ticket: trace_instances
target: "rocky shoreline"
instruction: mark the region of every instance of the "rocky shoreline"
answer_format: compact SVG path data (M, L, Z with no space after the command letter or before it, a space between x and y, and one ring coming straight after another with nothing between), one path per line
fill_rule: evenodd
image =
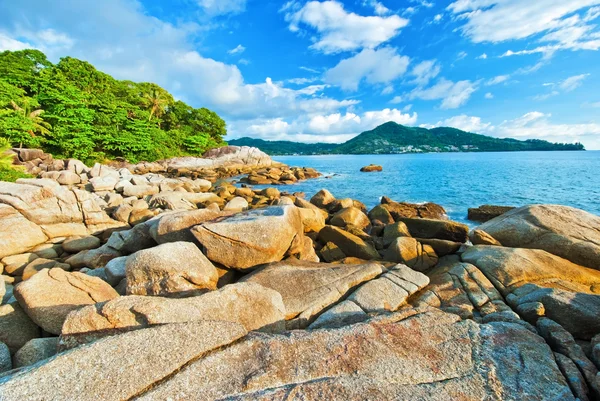
M275 400L286 399L309 400L600 400L600 217L567 206L531 205L513 209L480 208L479 217L488 221L474 229L447 219L442 205L401 203L385 197L370 211L358 200L337 198L325 189L310 197L272 187L255 191L250 185L288 184L320 176L315 170L277 165L257 149L228 147L194 160L188 158L154 163L85 166L81 161L58 161L31 150L18 152L18 161L39 178L0 184L0 296L0 400ZM244 187L223 179L235 177Z

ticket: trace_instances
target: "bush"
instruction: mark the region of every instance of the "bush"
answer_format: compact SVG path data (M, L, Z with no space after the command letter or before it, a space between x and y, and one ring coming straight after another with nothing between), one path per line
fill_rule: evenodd
M0 181L10 182L14 182L20 178L31 178L32 176L24 172L22 166L13 166L14 156L10 150L10 143L4 138L0 138Z

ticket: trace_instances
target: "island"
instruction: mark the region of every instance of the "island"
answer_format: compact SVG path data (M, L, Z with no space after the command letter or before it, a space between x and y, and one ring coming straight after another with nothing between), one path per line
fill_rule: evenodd
M586 150L581 143L552 143L544 140L530 139L523 141L511 138L497 138L463 131L455 128L441 127L429 129L418 127L409 127L393 122L387 122L370 131L364 132L344 143L338 144L316 143L312 144L287 141L268 141L246 137L227 141L231 145L257 147L272 156L287 155L351 154L394 154L417 153L466 152L527 151L573 151Z

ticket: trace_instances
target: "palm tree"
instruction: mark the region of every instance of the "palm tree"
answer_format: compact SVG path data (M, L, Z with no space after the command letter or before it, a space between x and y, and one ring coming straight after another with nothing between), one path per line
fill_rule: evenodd
M49 135L52 127L48 122L44 121L41 115L45 110L40 109L29 111L29 104L26 100L23 107L21 107L11 100L11 105L15 111L22 113L22 115L29 119L33 127L27 132L33 137L35 137L37 132L42 135ZM20 147L22 147L22 143L20 143Z
M160 88L153 85L148 92L144 93L143 96L145 103L150 109L149 121L151 121L153 116L159 118L165 113L167 106L171 103L172 99L169 94Z
M10 150L10 142L4 138L0 138L0 170L7 170L13 168L14 154Z

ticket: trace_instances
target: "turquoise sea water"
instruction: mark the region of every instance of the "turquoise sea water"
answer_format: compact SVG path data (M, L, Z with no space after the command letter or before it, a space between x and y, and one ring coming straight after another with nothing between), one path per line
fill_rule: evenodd
M290 166L313 167L327 176L336 174L332 177L309 180L293 185L280 187L280 190L290 192L301 191L306 193L308 198L322 188L326 188L339 198L348 197L362 201L370 208L378 204L381 196L388 196L394 200L417 203L430 201L443 205L452 219L466 222L467 208L487 204L518 206L534 203L551 203L573 206L600 215L600 151L580 152L523 152L375 155L282 156L273 158ZM360 168L371 163L383 165L383 173L360 173Z

